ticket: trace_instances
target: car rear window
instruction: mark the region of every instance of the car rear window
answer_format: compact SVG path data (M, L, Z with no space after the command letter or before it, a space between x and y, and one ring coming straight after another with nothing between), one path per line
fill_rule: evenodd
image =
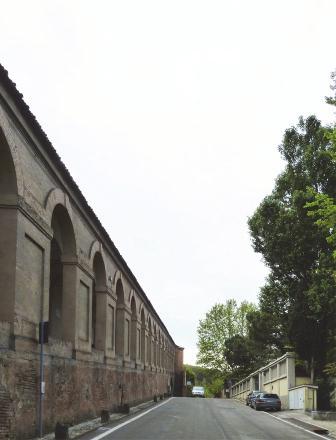
M263 397L266 398L270 398L279 399L279 398L277 394L263 394Z

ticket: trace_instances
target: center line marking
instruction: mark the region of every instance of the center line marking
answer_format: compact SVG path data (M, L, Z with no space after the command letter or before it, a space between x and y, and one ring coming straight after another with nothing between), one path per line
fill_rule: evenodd
M166 401L142 413L136 416L131 419L120 424L113 428L109 429L105 432L97 436L92 438L91 440L99 440L114 432L115 431L140 418L152 411L166 404L174 398L172 397Z

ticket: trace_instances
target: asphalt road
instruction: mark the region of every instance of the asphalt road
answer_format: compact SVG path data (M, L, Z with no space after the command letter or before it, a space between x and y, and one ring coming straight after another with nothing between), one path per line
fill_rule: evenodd
M289 425L263 412L257 412L232 400L220 399L180 398L172 398L152 408L127 419L121 419L120 423L98 429L93 433L83 436L82 440L110 440L114 439L163 440L217 440L221 439L244 440L269 440L273 439L284 440L316 439L320 437Z

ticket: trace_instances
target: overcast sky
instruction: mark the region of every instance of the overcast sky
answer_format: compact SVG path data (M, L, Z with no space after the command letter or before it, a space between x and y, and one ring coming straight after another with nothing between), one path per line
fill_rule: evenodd
M267 271L260 257L252 251L246 220L270 191L283 166L277 149L285 129L296 123L300 115L315 114L324 121L333 121L334 116L323 100L329 94L330 74L336 67L336 2L332 0L268 0L170 1L122 0L114 1L0 0L0 61L6 68L85 196L150 299L177 344L185 347L185 362L195 363L198 322L214 304L231 298L256 302Z

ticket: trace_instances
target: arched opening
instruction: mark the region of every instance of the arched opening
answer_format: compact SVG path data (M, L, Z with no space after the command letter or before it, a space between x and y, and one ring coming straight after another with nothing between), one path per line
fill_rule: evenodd
M161 331L159 331L158 346L158 364L159 368L162 368L162 336Z
M147 361L150 366L152 362L152 326L150 316L148 319L148 326L147 345Z
M139 340L137 329L137 320L136 305L135 300L133 295L131 302L131 360L135 362L136 362L138 353L138 348L137 346L140 341Z
M5 201L7 196L17 195L18 190L17 187L17 182L15 168L10 149L8 145L4 135L0 128L0 192L1 200ZM11 202L10 198L7 202Z
M50 263L50 283L49 306L49 332L51 337L58 339L62 339L62 314L63 270L61 258L62 256L62 251L58 242L54 237L51 242Z
M129 321L124 319L124 309L125 307L123 286L121 280L119 279L116 286L117 302L116 307L117 305L116 318L116 332L115 330L116 338L116 355L122 357L128 354L127 352L129 349Z
M153 328L153 348L152 359L152 363L156 368L157 362L157 335L156 326L154 323Z
M104 262L102 256L99 252L96 252L93 261L93 270L94 276L92 293L91 308L92 317L91 324L91 343L93 348L100 348L104 347L104 340L102 340L104 336L104 331L100 331L100 325L103 325L104 320L99 318L99 316L102 312L98 306L97 302L97 297L99 293L105 291L106 287L106 274Z
M146 343L145 341L146 337L146 333L145 316L144 309L142 309L141 312L141 341L140 345L141 361L144 365L146 361Z
M167 369L167 342L165 337L164 336L163 343L163 367L166 371Z
M16 269L17 211L11 207L6 207L6 205L14 205L17 201L17 181L15 168L10 149L3 133L0 128L0 226L0 297L1 302L0 313L0 320L13 322L14 316L15 287Z
M159 356L158 364L161 369L162 367L162 354L163 350L162 343L162 334L160 330L159 335L158 348L159 353L158 358Z
M70 273L65 268L66 260L75 255L76 251L74 232L70 218L65 208L61 205L57 205L53 212L51 225L53 232L53 238L51 242L50 257L50 276L49 299L49 332L50 336L56 339L65 339L64 324L66 322L65 311L66 306L65 301L69 300L68 295L74 288Z

